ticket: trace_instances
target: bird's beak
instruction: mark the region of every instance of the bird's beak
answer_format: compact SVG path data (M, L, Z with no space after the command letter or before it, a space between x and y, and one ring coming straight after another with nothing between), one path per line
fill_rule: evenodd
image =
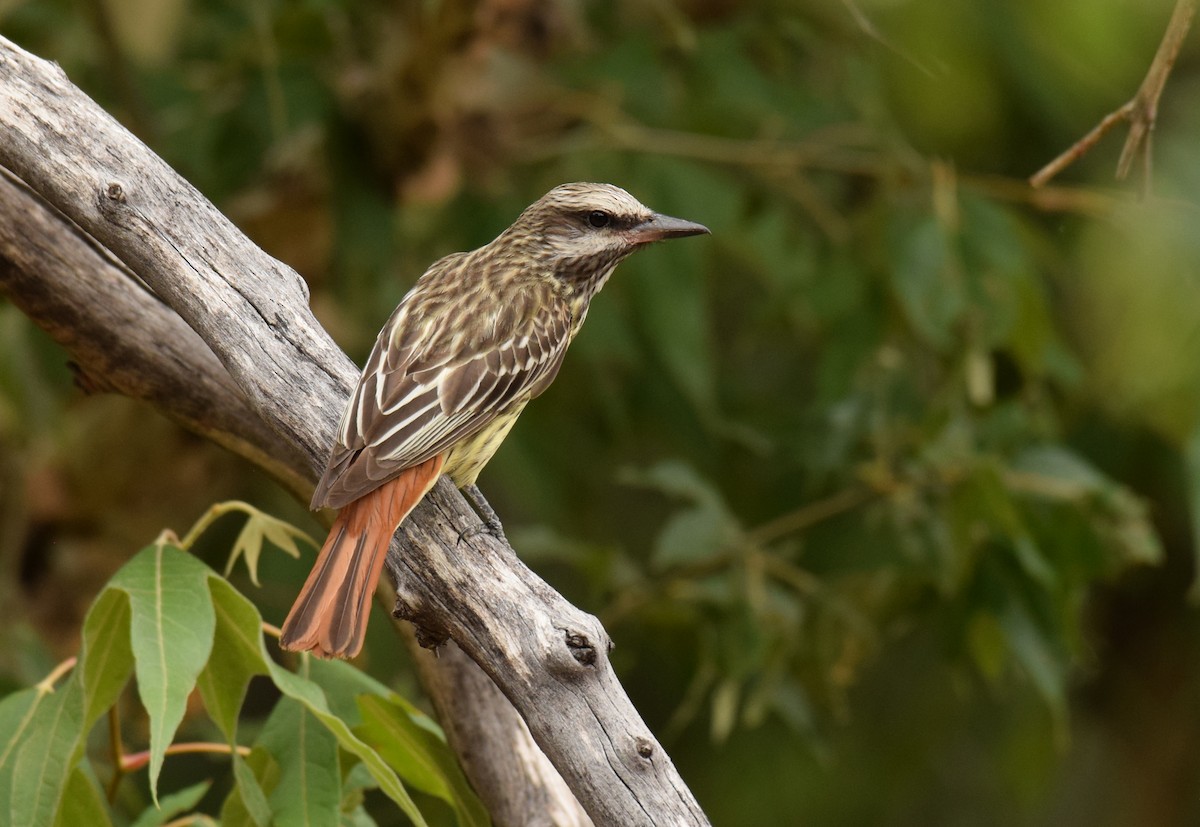
M677 218L655 213L648 219L635 226L628 231L630 240L636 244L646 244L666 239L683 237L709 233L708 228L700 224Z

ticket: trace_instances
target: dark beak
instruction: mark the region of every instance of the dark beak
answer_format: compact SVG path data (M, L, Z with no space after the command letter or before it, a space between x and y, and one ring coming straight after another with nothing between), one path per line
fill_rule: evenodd
M672 238L677 238L709 233L708 228L700 224L656 213L648 219L633 227L629 232L630 239L636 244L644 244Z

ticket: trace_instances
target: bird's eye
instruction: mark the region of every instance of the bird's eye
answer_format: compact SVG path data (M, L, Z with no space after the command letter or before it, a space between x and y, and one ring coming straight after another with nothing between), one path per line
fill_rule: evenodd
M590 226L597 229L607 227L611 221L611 215L606 212L597 210L590 212L587 216L587 221Z

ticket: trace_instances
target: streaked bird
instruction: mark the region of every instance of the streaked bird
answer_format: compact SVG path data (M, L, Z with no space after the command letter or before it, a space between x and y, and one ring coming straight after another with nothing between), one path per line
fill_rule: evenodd
M543 392L555 378L567 348L585 320L590 302L620 261L651 242L709 232L703 225L655 213L620 188L609 184L577 183L558 186L528 208L492 242L472 252L451 254L433 264L403 299L381 331L343 415L327 467L315 490L311 508L331 507L341 509L306 581L282 628L281 646L292 651L309 650L320 657L352 657L361 650L371 602L394 531L444 472L469 495L489 529L500 535L499 521L475 488L476 479L529 401Z

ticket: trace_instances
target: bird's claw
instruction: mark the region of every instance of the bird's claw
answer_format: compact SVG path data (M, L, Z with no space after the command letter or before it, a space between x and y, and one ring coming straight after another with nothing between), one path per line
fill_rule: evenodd
M489 520L477 524L460 532L458 540L459 543L470 540L482 534L489 534L505 545L509 545L502 527L498 520L494 521Z
M484 533L488 533L505 545L510 545L506 537L499 517L487 502L476 485L472 484L463 487L461 490L470 502L473 508L482 519L481 523L460 533L459 538L459 543Z

